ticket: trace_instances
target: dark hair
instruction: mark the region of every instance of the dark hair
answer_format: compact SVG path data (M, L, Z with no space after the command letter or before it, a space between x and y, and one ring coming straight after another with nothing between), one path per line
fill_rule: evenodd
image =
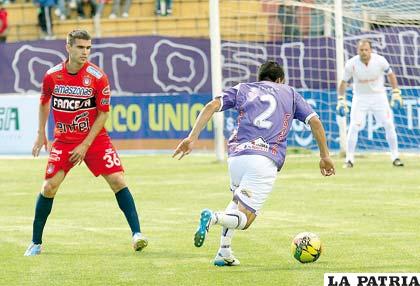
M274 61L267 61L260 66L258 72L258 81L263 81L263 80L275 82L279 77L281 81L284 79L284 72L283 68L276 62Z
M359 40L359 44L358 42L359 45L367 43L368 45L369 43L369 47L372 48L372 43L370 39L363 39Z
M81 30L77 29L72 31L67 35L67 44L71 46L74 44L75 40L76 39L91 40L91 36L90 35L86 30Z

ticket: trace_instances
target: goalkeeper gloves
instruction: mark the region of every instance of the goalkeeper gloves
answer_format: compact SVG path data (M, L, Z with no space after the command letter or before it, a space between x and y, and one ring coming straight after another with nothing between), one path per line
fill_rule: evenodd
M346 103L345 96L343 95L339 95L336 109L338 115L343 117L344 116L349 112L349 110L347 106L347 101Z
M396 88L395 87L392 91L392 97L391 102L390 104L393 109L394 107L398 109L399 108L403 105L403 100L402 98L400 89Z

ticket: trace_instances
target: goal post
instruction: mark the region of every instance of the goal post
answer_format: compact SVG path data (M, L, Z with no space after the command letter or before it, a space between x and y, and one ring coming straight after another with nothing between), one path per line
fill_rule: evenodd
M210 17L209 17L211 52L211 65L212 87L212 92L213 98L219 96L222 92L222 76L221 43L220 31L219 0L210 0L209 5ZM213 119L214 127L214 140L215 152L217 161L223 161L225 152L224 151L224 136L223 132L224 128L224 123L223 121L224 117L222 112L219 112L214 115Z
M342 4L342 0L335 0L334 5L335 40L336 54L336 86L339 86L340 82L343 78L344 70L344 44L343 21ZM347 117L348 116L339 116L338 113L336 118L339 131L339 152L340 156L345 157L346 149Z

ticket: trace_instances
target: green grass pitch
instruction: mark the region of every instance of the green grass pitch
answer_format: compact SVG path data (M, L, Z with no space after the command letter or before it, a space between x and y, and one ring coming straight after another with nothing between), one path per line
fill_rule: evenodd
M35 198L41 187L46 159L0 159L0 285L241 285L323 285L323 274L329 272L418 272L420 268L420 156L402 156L406 164L405 168L393 168L388 157L384 155L368 155L357 159L354 169L341 169L342 159L334 158L337 166L337 176L326 178L321 176L317 166L318 160L315 155L290 155L276 182L274 190L259 216L249 230L236 232L233 241L233 250L242 263L239 267L219 268L212 265L212 260L217 251L221 229L218 225L212 228L202 248L193 247L193 237L201 209L206 208L217 210L224 209L231 197L228 185L227 165L215 163L212 155L191 155L178 162L167 155L148 156L123 156L127 181L136 201L141 217L142 230L149 239L149 246L141 253L132 252L130 231L112 193L102 178L94 178L84 165L75 167L67 177L56 197L53 208L44 232L44 252L39 257L23 257L23 253L30 242ZM290 252L291 239L301 231L310 231L320 235L325 251L317 262L310 264L301 264L294 260Z

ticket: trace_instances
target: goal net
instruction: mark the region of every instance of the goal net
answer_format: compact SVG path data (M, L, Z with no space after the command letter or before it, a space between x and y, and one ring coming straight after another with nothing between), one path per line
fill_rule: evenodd
M285 1L226 0L220 2L220 25L222 45L222 70L223 88L232 86L240 82L257 80L257 67L266 60L275 60L284 66L287 84L295 87L316 110L324 123L330 148L338 150L346 142L340 134L340 125L336 122L340 120L335 111L337 100L337 82L342 79L337 77L337 55L344 54L344 61L357 54L357 42L364 37L372 40L373 50L387 59L396 75L404 100L403 107L393 110L400 150L419 150L420 146L420 22L420 2L416 0L401 1L393 0L342 0L341 19L343 36L338 35L339 29L336 29L336 18L341 13L335 13L334 1L317 0ZM364 129L359 132L358 150L388 150L384 128L375 121L373 116L369 113ZM309 127L295 120L288 141L289 145L307 148L316 148L316 143L313 139ZM227 112L225 116L225 137L234 126L236 114ZM347 97L350 108L352 92L350 87L347 91ZM342 41L343 50L336 49L336 41ZM343 121L349 120L349 113ZM388 91L390 95L390 85Z

